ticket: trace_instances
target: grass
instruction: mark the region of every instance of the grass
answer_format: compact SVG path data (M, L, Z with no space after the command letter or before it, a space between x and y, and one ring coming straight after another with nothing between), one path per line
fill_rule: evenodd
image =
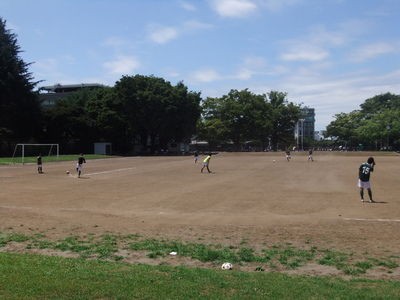
M380 299L398 299L400 292L400 281L376 281L360 279L346 280L330 277L290 276L278 273L256 272L252 273L192 268L163 266L131 265L120 263L94 260L72 259L25 254L0 253L0 298L11 299L227 299Z
M399 266L399 257L388 257L382 258L360 257L355 261L352 253L346 253L330 249L326 250L318 249L314 246L308 245L306 249L295 248L289 244L276 245L256 251L246 244L241 243L237 246L214 245L210 244L192 243L170 240L145 239L139 235L119 235L105 234L97 236L91 233L85 236L69 236L55 241L49 240L42 234L34 234L30 236L17 233L0 233L0 249L10 243L24 243L26 249L48 249L61 252L73 253L84 259L88 258L101 260L120 261L135 252L153 259L162 259L168 256L172 252L177 252L178 256L185 257L205 263L211 263L217 266L224 262L230 262L237 265L248 264L252 263L258 266L253 270L260 271L267 269L272 270L285 270L296 269L309 263L315 263L333 267L341 271L346 275L357 276L364 274L370 269L379 268L389 273ZM120 254L120 250L124 250L125 257Z
M59 155L59 157L53 156L43 156L42 159L43 163L49 162L60 161L72 161L76 160L79 156L79 154L74 154L76 155ZM16 158L8 157L0 157L0 165L7 165L17 163L22 163L22 158L20 157L14 157ZM102 155L92 154L88 154L83 156L88 160L92 159L109 158L113 156ZM36 163L36 156L29 156L24 158L24 163Z

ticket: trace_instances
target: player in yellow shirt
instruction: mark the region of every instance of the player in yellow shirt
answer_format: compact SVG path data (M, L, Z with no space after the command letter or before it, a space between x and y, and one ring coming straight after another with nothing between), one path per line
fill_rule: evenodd
M209 168L209 164L212 154L213 153L209 153L204 159L203 162L203 166L201 170L201 174L206 166L208 173L212 173Z

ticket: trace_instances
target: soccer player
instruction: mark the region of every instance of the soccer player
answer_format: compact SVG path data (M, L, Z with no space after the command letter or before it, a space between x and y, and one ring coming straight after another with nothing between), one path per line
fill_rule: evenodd
M313 163L313 150L311 149L309 149L308 156L308 161L310 161L310 159Z
M199 155L198 151L195 151L194 154L194 162L197 163L199 156Z
M286 150L285 154L286 152L286 160L289 162L291 158L290 150Z
M82 153L81 153L78 159L77 165L76 169L78 173L78 177L79 179L82 171L82 167L83 163L86 163L86 161Z
M40 153L39 156L37 158L37 170L39 174L42 174L43 173L42 166L42 158Z
M203 172L203 170L206 166L208 173L212 173L209 168L209 164L212 154L213 153L209 153L203 161L203 165L201 171L202 174Z
M372 192L370 182L370 173L374 171L375 162L373 157L369 157L367 161L359 166L359 174L358 187L360 188L360 192L361 202L364 202L364 189L367 189L369 197L369 201L370 203L374 203L375 202L372 197Z

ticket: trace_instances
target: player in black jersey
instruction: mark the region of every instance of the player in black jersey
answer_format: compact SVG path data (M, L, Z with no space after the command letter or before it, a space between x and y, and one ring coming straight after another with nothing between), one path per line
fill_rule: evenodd
M82 153L81 153L78 159L77 165L76 169L78 173L78 177L79 179L82 171L82 167L83 163L86 163L86 161Z
M37 170L39 174L42 174L43 173L42 164L42 157L40 153L39 156L37 158Z
M372 197L372 192L370 182L370 176L371 172L373 172L375 164L374 158L370 156L366 162L360 165L359 170L359 175L358 186L360 189L360 193L361 201L364 202L364 188L367 189L369 197L369 202L371 203L375 202Z

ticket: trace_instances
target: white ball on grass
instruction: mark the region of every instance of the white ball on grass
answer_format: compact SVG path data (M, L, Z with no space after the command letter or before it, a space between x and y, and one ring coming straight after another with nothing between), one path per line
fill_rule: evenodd
M232 270L233 267L231 263L227 262L226 262L222 264L221 269L224 270Z

